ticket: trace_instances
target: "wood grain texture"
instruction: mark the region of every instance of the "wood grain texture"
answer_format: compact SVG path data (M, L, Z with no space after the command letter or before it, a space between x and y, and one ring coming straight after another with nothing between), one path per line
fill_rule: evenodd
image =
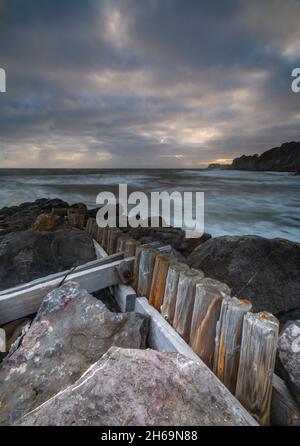
M139 241L132 239L126 239L124 245L124 256L127 257L135 256L137 247L141 244Z
M174 263L169 266L168 273L166 279L166 283L164 296L160 311L163 316L166 320L172 324L174 318L176 305L178 284L179 280L180 273L188 271L188 266L182 263Z
M300 410L297 404L284 381L278 376L275 373L273 376L273 383L271 405L271 425L278 426L300 426Z
M277 345L279 324L277 319L272 314L265 312L259 313L247 313L244 318L239 368L238 373L236 391L236 396L242 404L257 420L262 425L269 425L270 421L270 408L272 392L272 381L274 370Z
M149 299L149 303L154 306L157 310L161 310L160 309L164 295L167 275L171 259L165 255L161 254L156 256L155 262L150 292Z
M209 307L214 298L218 296L222 296L220 291L214 287L209 286L205 286L202 281L196 284L195 295L194 306L191 324L190 340L189 342L192 348L196 351L197 337L197 331L205 317L207 313Z
M221 306L223 298L223 295L219 294L212 298L212 300L209 305L205 316L197 330L193 343L194 347L193 346L194 350L197 354L207 366L211 369L213 368L213 363L215 347L216 326L220 315Z
M26 288L0 295L0 325L36 312L40 304L46 295L55 288L59 286L63 277L50 277L44 279L39 284L35 280L31 287L29 283ZM83 270L76 271L68 275L66 281L73 281L77 282L90 293L97 291L116 284L120 283L120 279L116 269L120 264L125 262L130 270L133 266L134 258L127 258L127 259L115 261L111 263L96 266ZM106 263L109 257L102 260Z
M156 257L159 253L159 251L151 247L146 247L141 250L140 256L138 281L137 294L140 297L144 297L149 298L151 284L152 280L152 276Z
M225 296L222 301L220 317L216 329L216 335L214 359L214 372L217 376L234 395L235 393L236 385L239 363L241 344L244 315L253 308L251 304L248 300L241 300L234 297Z
M193 310L195 294L195 288L197 281L199 281L205 276L200 271L191 269L186 272L180 273L177 292L176 304L174 317L173 321L173 325L175 329L186 342L189 342L191 325Z

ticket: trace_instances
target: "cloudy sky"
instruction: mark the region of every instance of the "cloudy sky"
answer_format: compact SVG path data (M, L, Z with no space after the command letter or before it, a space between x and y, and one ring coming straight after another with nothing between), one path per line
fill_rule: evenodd
M211 162L229 160L241 154L258 153L287 141L300 140L300 95L291 91L291 72L294 67L300 67L300 2L295 0L29 0L0 0L0 66L6 70L7 93L0 94L0 167L203 167Z

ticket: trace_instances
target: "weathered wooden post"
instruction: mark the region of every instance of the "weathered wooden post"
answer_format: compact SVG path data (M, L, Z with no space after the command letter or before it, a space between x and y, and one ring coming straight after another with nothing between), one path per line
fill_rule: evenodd
M96 239L99 244L102 245L102 241L103 237L104 228L98 227L97 232L97 234Z
M69 208L68 210L67 208L67 214L68 220L70 225L79 229L83 229L84 228L85 220L85 216L84 212L83 212L78 209L73 208ZM56 213L60 211L57 209L52 209L52 213L56 212L54 213L58 214ZM65 209L62 209L62 213L63 211Z
M91 226L91 230L90 235L91 233L92 238L96 240L98 227L96 220L96 219L93 218L92 221Z
M194 303L195 293L195 287L197 282L203 279L204 275L202 271L193 269L191 269L186 272L180 273L178 285L175 312L173 323L174 328L187 343L189 342L191 323Z
M124 245L124 257L130 257L135 256L137 247L141 244L139 241L132 239L126 239Z
M117 228L114 228L114 231L111 231L109 238L109 241L108 252L110 255L116 252L118 238L123 234L123 233L124 232Z
M92 232L92 228L93 220L94 220L93 218L89 218L87 221L86 228L86 232L87 230L88 234L91 234Z
M149 303L153 306L159 311L163 300L165 290L166 280L167 275L170 263L170 258L165 255L161 254L156 257L151 286L149 298Z
M177 296L177 292L180 273L189 271L188 265L181 263L175 263L169 265L168 273L166 279L166 283L164 295L163 302L161 306L161 313L168 322L172 324L173 322L175 312Z
M271 314L266 312L256 313L247 313L244 317L240 358L236 389L236 396L242 404L253 416L261 425L268 425L270 420L270 408L272 392L272 383L276 354L278 338L279 324L278 320Z
M158 242L152 242L154 243L145 244L141 244L137 246L135 254L135 258L133 270L133 278L132 285L135 290L137 290L138 285L139 269L140 261L140 257L142 250L146 247L151 247L149 246L155 247L160 245L160 243Z
M160 253L155 249L150 247L146 247L141 250L140 254L139 269L138 280L137 295L140 297L144 297L149 298L150 289L155 260L156 256Z
M103 249L107 251L108 238L109 234L109 230L110 230L109 226L107 226L103 228L103 232L102 245Z
M216 294L212 299L208 306L206 313L194 336L193 345L193 350L211 370L213 367L213 363L215 346L216 326L220 315L221 305L223 297L223 293L218 292L214 290Z
M124 233L118 238L117 245L117 252L124 252L125 248L125 243L129 238L130 237L126 234Z
M192 348L195 352L197 350L198 338L197 340L198 333L197 335L198 330L202 323L207 313L208 309L214 298L218 297L222 297L222 292L215 286L204 286L204 280L196 285L194 306L191 325L190 340L190 344Z
M244 317L247 312L251 311L252 305L248 300L241 300L234 297L232 298L227 296L223 298L221 309L220 318L217 324L216 333L214 367L214 372L217 376L234 395L235 393L236 385L239 363L243 323Z

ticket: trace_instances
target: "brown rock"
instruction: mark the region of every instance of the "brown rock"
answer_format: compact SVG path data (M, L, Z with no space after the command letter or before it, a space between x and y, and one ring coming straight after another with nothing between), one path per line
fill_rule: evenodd
M37 218L32 227L33 230L46 231L54 230L58 225L58 223L61 222L61 217L53 213L49 213L51 214L40 214Z

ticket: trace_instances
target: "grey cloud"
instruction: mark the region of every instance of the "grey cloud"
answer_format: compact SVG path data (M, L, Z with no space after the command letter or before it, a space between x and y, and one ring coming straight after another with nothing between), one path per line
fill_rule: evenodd
M0 66L7 70L7 93L0 95L0 166L64 166L121 167L197 167L220 158L231 158L242 153L253 153L292 139L299 139L300 109L300 96L291 92L291 70L300 64L300 2L293 0L254 0L250 2L239 0L184 0L89 0L85 1L49 0L0 0Z

